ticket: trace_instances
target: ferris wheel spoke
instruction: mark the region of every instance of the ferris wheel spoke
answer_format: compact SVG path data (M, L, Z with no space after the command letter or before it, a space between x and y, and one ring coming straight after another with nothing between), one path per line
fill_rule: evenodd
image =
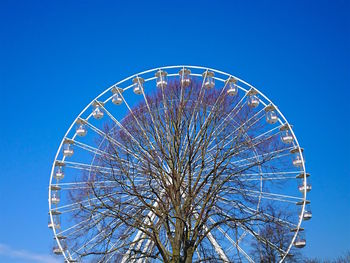
M61 231L57 234L58 236L63 234L69 231L82 225L84 225L84 223L91 221L91 220L99 217L103 217L103 214L109 212L107 209L106 211L92 216L91 217L80 222L68 228L65 228L67 229Z
M268 161L263 163L268 163L269 161L291 155L289 152L285 154L280 154L273 156L273 154L282 153L291 149L293 148L291 147L287 148L286 148L278 150L271 152L265 153L251 157L243 158L239 160L231 162L230 164L233 165L244 162L248 162L245 164L240 165L242 166L238 166L238 168L247 166L248 165L255 164L260 165L260 162L256 161L257 160L261 160L260 158L264 157L268 157L272 155L272 157L264 160L266 160ZM245 149L245 150L237 152L237 153L241 154L245 151L247 151L247 149ZM255 161L251 162L248 161L253 160L255 159ZM210 169L211 169L211 167L207 168ZM208 163L209 165L211 164L209 163ZM208 160L211 161L213 160Z
M247 162L247 164L251 164L250 160L256 159L260 160L260 158L263 158L263 160L267 160L267 164L270 161L281 158L286 156L290 156L291 154L290 152L284 153L287 151L293 148L291 146L290 148L286 148L279 150L278 150L271 152L261 154L256 156L245 158L243 158L240 160L235 161L230 164L235 164L245 162ZM254 163L256 163L255 161ZM275 154L277 155L274 155Z
M238 138L238 136L242 134L247 132L252 127L264 117L263 115L262 115L248 126L244 127L252 118L254 118L260 114L263 110L260 110L258 113L246 121L235 130L224 138L224 139L218 142L219 144L223 141L232 136L238 131L242 128L246 128L244 129L246 130L241 133L240 131L237 135L228 141L226 143L224 146L225 147L234 140ZM212 151L211 150L210 148L208 152ZM214 145L214 147L212 149L216 147Z
M261 172L263 173L248 173L236 174L232 175L232 178L227 182L236 182L237 180L236 176L237 177L242 177L238 180L241 182L248 181L257 181L264 180L262 181L276 180L285 180L294 179L295 181L296 177L294 176L290 176L290 174L272 173L265 173ZM272 176L270 175L277 175L275 176L269 177L267 176ZM299 171L298 171L299 173L301 172ZM295 174L297 173L292 173Z
M123 241L121 244L117 243L121 241L121 237L119 237L116 242L112 243L108 242L108 247L111 247L103 253L103 257L97 262L109 262L109 261L114 255L117 252L125 246L125 242ZM128 227L125 231L125 233L129 233L131 229L131 227ZM105 258L109 256L110 256L109 259L107 259ZM93 245L92 245L91 249L95 246ZM117 247L116 247L118 244L120 245Z
M120 246L118 249L114 249L115 246L116 246L121 239L120 236L117 241L113 243L112 244L111 249L108 249L103 257L103 260L110 254L113 249L117 252L119 249L123 247L124 246ZM118 222L113 228L114 228L118 225L119 226L121 226L125 224L122 222ZM97 244L93 244L87 249L90 250L96 246L97 246ZM107 245L109 248L110 244L110 238L107 242ZM127 228L126 232L127 232L132 228L130 227L128 228ZM111 238L111 236L108 237ZM108 262L108 261L109 260L105 261ZM112 256L113 257L114 253ZM119 225L117 224L119 223Z
M128 154L129 154L139 161L141 162L142 159L136 154L132 151L116 140L106 133L102 131L90 123L88 122L85 123L94 131L99 135L104 138L107 138L109 142L115 145L116 146L118 146L118 149L121 149ZM124 159L119 159L122 160ZM89 147L91 147L90 145Z
M216 135L216 131L221 128L222 125L226 122L227 118L231 118L231 119L237 115L243 108L246 102L244 100L246 97L246 93L240 100L230 111L221 123L220 123L215 127L214 132ZM225 129L226 126L220 130L218 134L220 134L223 129ZM235 114L232 118L230 115L235 112ZM237 111L235 110L238 109ZM241 108L238 108L239 107Z
M111 154L105 151L99 149L95 147L85 144L74 139L70 139L74 142L75 145L81 149L85 150L94 154L101 155L99 156L107 157L111 159L112 159L116 158Z
M116 183L116 181L114 180L104 180L100 181L92 181L94 182L88 181L81 181L71 182L63 183L59 183L56 185L63 186L77 185L93 183L95 185L109 183Z
M233 138L229 140L225 145L229 144L230 143L234 140L238 138L238 136L243 134L247 132L252 127L263 118L263 115L261 115L261 116L257 118L261 112L263 112L263 109L261 110L257 112L252 116L248 119L247 119L241 124L237 123L237 121L236 121L230 117L231 121L235 122L238 126L237 128L227 135L222 139L218 141L214 140L211 140L208 145L208 149L213 142L216 142L216 144L220 144L224 141L231 137ZM212 148L207 151L210 152L216 147L214 145ZM236 136L232 137L238 131L239 132ZM223 130L223 129L217 134L218 136ZM244 127L243 131L240 130ZM251 123L249 122L253 120L253 122ZM254 119L254 118L256 118L258 119Z
M138 140L114 117L102 104L101 107L104 111L105 111L112 121L116 123L116 125L122 129L131 139L139 148L144 154L150 157L149 153L143 148ZM147 137L146 133L142 127L140 125L138 121L137 122L142 130L143 133L145 137ZM154 149L154 147L150 140L148 140L152 148ZM130 111L134 117L135 119L136 117L130 108ZM126 101L125 104L127 105ZM129 109L129 106L128 107Z
M213 247L215 251L224 263L229 262L229 260L226 254L211 232L208 232L207 235L207 237ZM207 231L208 230L205 224L204 227L205 231Z
M146 254L148 250L149 251L154 246L154 242L150 239L146 239L146 243L143 249L142 250L142 254ZM139 259L138 262L139 263L145 262L146 259L142 260Z
M146 96L144 92L144 89L141 89L144 100L150 116L155 130L156 135L155 137L157 138L159 146L160 144L161 146L161 140L158 129L158 125L155 122L154 117L149 105L148 98L147 100ZM141 85L139 78L138 80L138 84Z
M144 129L140 123L138 119L129 105L122 94L119 92L120 95L124 103L135 120L137 124L141 130L144 137L145 141L147 141L151 148L154 150L155 148L153 144L149 138L148 138L147 134ZM136 143L139 145L139 142ZM140 145L141 149L144 149L141 147Z
M279 125L275 127L274 127L267 131L262 133L259 135L253 138L253 140L261 139L259 138L262 137L271 133L277 130L278 130L278 132L268 136L270 137L268 138L274 137L276 135L280 134L280 130L279 129L284 125Z
M59 211L63 214L71 213L75 211L83 209L79 206L68 210L65 210ZM93 204L87 204L89 205L84 205L84 209L89 209L91 207L96 206ZM109 198L108 200L104 200L104 203L107 204L108 202L112 202L111 201Z
M206 236L210 242L213 247L215 251L224 263L225 262L229 262L228 258L226 254L211 232L210 233L209 229L206 224L203 224L203 228L206 233L207 231L207 236ZM196 208L195 210L194 217L197 221L199 217L199 213Z
M277 153L284 152L289 150L289 151L295 147L291 146L289 147L285 147L274 151L266 152L263 153L259 155L255 155L255 156L242 159L243 160L238 160L232 163L238 163L247 160L255 159L259 159L261 157L268 155L276 154ZM250 150L256 146L265 141L259 141L258 143L250 145L252 146L245 148L241 149L243 150L238 151L240 155L241 154L244 153L249 150ZM254 141L253 139L252 143ZM270 139L269 137L268 139Z
M220 177L223 177L225 176L230 178L226 179L224 180L228 182L231 181L232 179L232 178L243 175L245 175L244 172L245 171L249 170L250 168L254 168L255 166L259 166L262 164L259 162L249 162L251 163L240 165L241 166L236 166L229 170L235 170L235 172L225 173L221 172ZM210 173L216 169L213 163L207 163L205 168L202 169L202 174L205 172L210 171L208 172ZM209 174L206 176L205 175L203 179L209 176ZM195 167L198 168L198 167L199 166Z
M99 165L95 165L83 163L74 162L70 161L65 161L66 167L68 168L82 170L89 171L93 171L100 174L105 174L110 175L108 174L113 174L116 172L124 172L124 171L118 168L114 167L108 167ZM142 174L146 171L145 170L141 170L139 169L143 167L141 166L139 167L135 167L134 170L139 173Z
M238 245L238 242L236 242L227 234L228 233L221 228L223 227L217 226L218 229L231 244L233 246L237 248L245 257L249 262L254 263L254 259L253 261L250 256ZM209 216L209 220L214 224L217 222Z
M279 218L272 215L267 212L255 209L243 204L241 202L239 206L237 203L232 202L226 198L219 196L220 202L230 205L238 209L255 216L262 217L262 216L267 217L276 221L277 221L281 222L290 226L290 228L293 228L297 226L298 225L288 220Z
M80 247L74 250L71 255L72 257L76 255L80 251L85 248L91 243L93 242L98 238L107 232L107 228L105 228L105 229L99 232L95 235L92 237L90 237L89 241L88 241L85 243ZM113 227L117 225L117 222L115 221L111 223L111 227L112 225ZM91 246L87 249L91 249L93 247Z
M207 152L208 158L207 156L206 161L211 158L212 159L213 159L210 155L210 154L215 148L215 146L214 145L211 149L207 150ZM224 139L225 140L229 137L233 135L240 127L237 127L233 132L228 135L222 140L217 143L221 143ZM241 126L245 125L248 121L261 112L261 111L259 112L253 116L248 120L241 125ZM225 147L234 140L237 136L236 137L228 141L225 145ZM213 141L210 141L207 147L209 148L209 146L216 140L211 140ZM196 157L198 158L194 161L197 162L199 157ZM215 129L212 133L214 134L215 133ZM186 146L185 153L186 152L187 148ZM185 154L184 152L183 156L185 156ZM235 114L238 114L239 110L238 112ZM221 129L220 133L222 131ZM243 99L242 97L242 99L241 102ZM243 107L244 103L242 106ZM187 167L187 164L186 165Z
M219 144L224 141L231 137L238 131L242 128L245 127L245 129L247 131L254 125L264 117L263 115L261 116L248 126L246 128L245 126L253 119L258 116L262 111L263 113L263 109L259 111L254 115L248 119L243 122L245 123L243 123L232 132L227 135L221 140L216 143ZM234 137L227 142L226 141L226 145L233 141L233 140L237 138L238 135L241 134L240 132L237 136ZM208 150L208 154L209 153L217 146L214 146ZM208 144L208 148L214 142L216 141L214 140L213 140Z
M232 158L247 151L248 150L254 148L258 143L254 145L251 145L248 147L241 150L237 149L233 149L236 151L231 157ZM231 163L231 165L237 163L242 162L249 159L257 159L265 155L266 157L266 154L262 154L260 155L256 155L252 157L247 158L243 158L240 160L235 161ZM214 159L214 158L210 156L205 160L207 167L205 170L209 170L212 169L211 166ZM251 162L247 164L236 167L238 168L242 168L248 166L252 164L260 165L260 161L254 161L256 162ZM280 155L273 157L266 161L270 161L277 158L282 157L284 157L281 155ZM283 148L285 149L281 149L281 151L284 151L290 149L292 148ZM199 165L198 165L194 167L196 168L195 169L199 167ZM290 153L289 153L284 156L290 155Z
M280 253L286 254L287 253L284 249L280 248L272 242L266 238L263 237L253 230L251 229L246 227L246 226L239 223L243 229L244 229L252 236L256 239L258 240L256 241L261 241L267 244L272 248L276 250Z
M88 198L84 200L80 201L65 205L61 206L57 206L56 209L60 210L61 209L74 206L76 205L80 205L80 204L94 200L101 198L99 197L94 197L92 198ZM103 197L104 198L106 198L110 196L114 195L114 193L110 193L112 194L109 194Z
M103 184L118 184L119 186L119 182L115 180L101 180L97 181L79 181L62 183L58 183L55 185L60 186L63 188L60 190L64 190L68 189L63 187L66 187L74 186L81 187L90 187L90 188L94 186L102 187L106 186ZM132 181L136 182L143 181L142 178L137 178ZM146 184L144 185L150 185L148 184L144 183ZM79 186L79 185L83 185L84 186ZM112 187L111 185L110 187ZM100 186L101 185L103 186Z
M100 105L107 114L119 127L125 131L132 140L137 145L141 152L151 160L152 160L152 157L148 151L142 147L141 143L132 136L132 134L119 122L114 117L107 109L106 110L102 104ZM141 125L138 119L120 92L120 95L124 101L125 104L134 118L136 122L142 131L143 136L144 136L153 150L155 150L155 148L152 142L148 137L146 132L142 126ZM136 154L131 154L138 160L141 161L141 158L135 155ZM150 111L148 103L146 97L145 99L146 103L149 110ZM153 116L150 112L151 116L153 122L154 121ZM159 161L162 162L161 158L159 156ZM159 139L159 144L160 142L160 137ZM157 129L156 127L156 131L158 132ZM157 132L158 136L160 135ZM143 88L142 91L143 93Z
M294 204L294 205L303 200L304 200L303 197L297 197L285 195L271 193L246 189L241 189L232 187L229 187L225 188L225 195L237 195L237 193L241 193L242 197L247 196L256 198L261 199L266 199L270 200L277 201Z
M298 225L288 220L279 218L279 217L274 216L264 211L258 211L258 214L253 208L247 207L245 208L247 212L261 217L262 216L268 217L269 218L275 221L277 221L287 225L291 229L297 226Z
M89 231L94 228L97 228L97 226L100 222L102 220L106 218L107 217L103 215L101 211L100 213L99 213L95 215L83 222L81 222L66 229L57 234L58 235L60 235L67 232L66 237L72 236L73 235L80 231L84 231L89 230ZM118 223L120 227L122 225L125 223L120 219L116 219L115 222L117 226ZM81 225L83 226L81 228L77 228ZM74 230L73 232L69 232L69 231ZM98 222L94 221L97 220L98 220ZM85 224L83 223L88 222Z
M78 169L82 170L93 171L98 172L102 174L105 173L109 174L114 172L114 169L108 167L97 165L82 163L75 162L71 161L65 161L66 166L67 168Z
M165 116L170 116L169 115L168 101L165 97L165 94L164 89L165 89L163 85L161 85L161 89L163 101L164 108L165 114ZM171 138L170 130L170 126L169 119L170 118L166 117L164 121L165 125L165 138ZM180 102L182 101L183 91L183 89L181 89ZM169 143L168 145L168 150L169 154L171 151L171 147ZM160 122L160 125L162 125L162 122ZM160 141L161 143L161 140Z
M93 187L104 188L109 188L116 187L119 185L118 182L109 180L107 181L108 180L104 181L84 181L69 183L59 183L55 185L60 186L61 186L61 190L65 190L84 189L92 189Z
M71 191L74 190L79 190L79 191L83 189L91 189L91 186L81 186L79 187L74 187L62 188L61 190ZM104 185L100 185L99 187L98 185L99 189L107 189L112 188L117 186L115 185L107 185L109 186Z
M281 198L270 196L261 195L246 193L247 196L254 197L260 199L266 199L270 200L283 202L288 203L295 204L298 202L291 200L289 200Z
M257 239L258 241L262 241L266 243L270 246L275 249L279 252L287 253L285 251L274 244L266 238L261 237L258 233L253 230L254 229L249 228L242 223L238 222L237 223L238 227L240 227L244 232L249 234L253 236L253 238ZM229 216L227 213L226 216ZM225 214L225 212L222 213Z
M242 179L243 183L245 181L258 181L262 180L264 181L279 180L287 180L291 179L295 180L295 177L287 176L285 177L268 177L258 178L254 178Z
M112 182L113 183L108 185L92 183L87 181L86 184L91 184L86 186L67 187L61 188L62 191L67 190L71 191L72 190L91 189L94 187L98 187L100 189L104 189L104 188L108 189L111 188L115 188L120 185L118 182L114 181L104 181L110 183ZM139 184L136 186L141 187L145 187L150 185L148 184L144 183L146 184ZM123 192L115 192L115 194L120 194ZM58 184L57 184L58 186L60 185ZM142 180L137 180L140 181ZM95 186L92 186L93 185Z
M198 248L194 251L196 251L197 256L199 260L200 263L202 260L201 256L198 250Z
M219 101L219 100L224 93L225 90L228 83L227 80L222 88L214 104L210 109L208 116L207 116L203 125L203 126L207 126L206 125L209 119L210 120L211 120L212 112L213 114L213 109L215 109ZM195 139L196 141L196 138Z
M283 171L279 172L270 172L254 173L247 173L243 175L247 176L253 176L258 175L256 176L263 175L284 175L297 174L295 175L300 174L300 169L299 171L295 171L281 172Z
M90 122L86 121L86 125L93 131L98 135L102 137L103 138L107 138L109 142L113 143L116 146L121 147L121 149L125 150L125 152L129 153L130 151L122 144L109 135L108 133L104 132L92 124Z
M118 251L128 245L124 240L117 248L118 242L113 243L110 249L109 248L105 254L105 255L102 259L98 261L98 263L103 262L109 262ZM131 227L129 227L128 230L129 232L131 229ZM109 257L106 260L104 257L108 257L107 256ZM120 241L120 238L119 239Z
M199 102L199 100L202 101L202 92L204 84L205 79L203 78L200 90L198 96L199 99L196 100L195 106L193 111L192 112L190 122L188 127L191 132L192 128L193 119L195 115ZM203 96L205 92L206 91L204 91Z
M208 121L211 120L211 116L213 112L213 109L215 109L218 102L222 97L222 95L225 89L228 82L225 82L224 86L221 90L221 91L217 97L213 106L208 108L210 108L210 110L208 116L206 116L204 122L201 126L202 127L206 127ZM191 137L194 139L190 140L194 142L195 145L198 140L199 136L201 136L203 133L204 129L200 129L199 132L195 133L195 137L194 138L192 136L194 130L194 126L193 126L191 131L190 132L190 137ZM194 123L196 123L199 115L200 113L198 110L196 113L196 116L194 120ZM202 104L203 98L202 96L199 103ZM203 112L203 117L204 119L205 112ZM203 79L202 87L203 87L204 81ZM189 144L186 144L186 148L188 145ZM205 89L204 92L205 94Z
M125 206L125 209L130 207L131 205L127 203L132 201L136 199L137 198L136 196L128 197L130 196L125 194L123 196L120 192L120 198L129 197L128 199L124 200L123 203ZM114 202L114 200L112 200L108 197L110 196L106 196L102 198L99 201L105 205L111 202ZM77 207L69 210L65 210L61 211L62 214L67 213L68 213L81 209L81 207ZM98 205L96 204L87 204L89 205L84 205L83 209L87 209L91 207L95 207ZM101 208L100 206L99 210L105 209L109 209L107 208ZM86 201L92 200L92 198L88 200ZM128 204L126 205L124 204Z
M188 125L188 128L189 136L185 136L184 141L183 139L183 144L181 147L181 149L185 148L185 149L182 156L186 156L188 145L188 138L192 138L192 135L194 127L194 121L193 119L195 115L197 110L199 99L197 99L195 103L194 108L192 111L190 121ZM198 96L202 102L202 92L204 84L205 79L203 78L200 90ZM203 94L204 95L205 91Z
M97 166L87 164L83 165L74 164L72 165L67 165L67 168L71 168L72 169L86 171L90 172L92 171L99 175L103 176L107 176L111 175L112 176L117 172L123 172L125 171L115 168L112 171L112 169L109 171L103 171L99 170L98 166L96 167ZM108 182L108 180L103 180L99 181L86 181L86 183L99 182ZM138 172L142 174L145 171L135 169L135 172ZM58 183L57 185L59 185Z
M238 149L234 149L238 152L234 155L236 155L243 152L253 148L259 144L260 144L264 141L260 141L256 142L255 143L254 138L252 138L251 141L253 144L243 150L238 151L240 147L246 146L244 145L239 145L239 147ZM216 149L214 145L212 148L207 151L208 156L205 160L206 162L211 160L214 158L211 156L211 152ZM238 134L237 136L231 139L225 143L223 147L227 147L227 145L231 143L236 139L238 138ZM233 135L238 129L239 128L237 128L234 132L229 135ZM198 161L200 157L199 157L194 161ZM225 137L228 138L229 136L228 134L228 136ZM222 141L223 140L219 141L222 142ZM208 147L210 145L209 143ZM268 137L267 139L269 139Z
M227 187L230 189L240 191L247 192L251 193L260 194L264 196L269 196L283 198L295 200L299 201L304 199L302 197L298 197L287 195L280 194L267 192L253 190L247 189L241 189L233 187Z

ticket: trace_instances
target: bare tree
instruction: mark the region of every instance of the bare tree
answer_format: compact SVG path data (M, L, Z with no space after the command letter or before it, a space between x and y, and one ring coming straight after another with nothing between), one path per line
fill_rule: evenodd
M345 255L339 256L337 258L330 260L321 259L319 258L307 259L303 262L310 263L346 263L350 262L350 250L347 251L343 254Z
M264 244L281 254L286 248L282 239L291 226L279 225L281 215L276 213L269 216L264 213L259 194L261 187L260 181L247 179L262 169L273 171L278 168L274 158L280 154L289 150L274 133L260 136L263 115L258 114L237 97L228 96L224 90L207 90L198 82L193 81L188 87L183 87L177 82L169 83L167 87L159 89L155 94L145 97L145 101L134 107L122 121L115 121L105 124L105 135L97 143L104 152L95 159L94 168L86 177L87 184L79 191L72 191L71 199L80 205L80 209L76 210L74 215L76 222L87 222L67 240L81 257L89 257L94 260L113 260L119 262L137 260L171 262L227 262L240 261L246 256L236 243L227 238L228 235L240 238L249 233L257 238L256 248L260 251ZM257 224L263 229L260 235L256 231ZM272 236L277 232L276 240L270 240L272 230ZM282 167L286 164L281 161L277 164ZM223 242L223 247L217 244L218 240ZM262 209L251 210L254 206Z
M286 222L288 222L291 215L287 212L289 211L278 210L273 206L267 206L266 208L268 212L272 216L270 220L266 220L264 224L262 224L259 235L259 238L255 239L252 244L254 258L256 262L269 263L275 263L279 262L284 255L283 251L286 251L289 245L294 233L290 232L290 229L286 226ZM292 248L289 252L286 258L286 262L302 262L302 257L300 252Z

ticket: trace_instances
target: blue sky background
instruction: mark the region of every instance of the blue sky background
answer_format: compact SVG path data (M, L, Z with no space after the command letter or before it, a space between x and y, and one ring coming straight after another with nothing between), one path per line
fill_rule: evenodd
M301 146L305 148L307 169L312 175L313 190L310 195L312 202L313 218L307 225L307 246L302 252L311 257L333 258L350 249L350 156L349 152L350 52L350 1L343 0L329 1L130 1L9 1L0 0L0 100L1 104L0 145L0 262L55 262L49 256L53 239L47 225L47 189L51 165L61 138L78 113L98 94L115 82L133 73L164 65L188 64L208 66L234 74L254 85L267 95L280 109L293 125Z

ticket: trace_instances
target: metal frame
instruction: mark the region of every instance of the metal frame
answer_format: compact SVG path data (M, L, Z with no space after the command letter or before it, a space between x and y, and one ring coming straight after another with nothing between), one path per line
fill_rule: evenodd
M51 195L52 185L54 184L54 176L56 163L59 162L65 163L65 156L58 160L64 143L68 139L74 142L77 135L75 132L71 139L67 137L70 134L76 123L82 120L88 124L93 112L89 113L86 118L82 118L88 110L98 102L103 109L104 105L110 101L114 94L118 93L123 100L124 104L126 102L123 95L128 90L133 88L134 84L121 88L121 85L131 81L140 84L139 79L144 79L143 85L144 83L156 80L155 74L161 70L163 71L168 70L167 78L179 76L179 71L187 69L191 70L190 76L194 76L199 77L206 76L207 72L213 72L213 79L218 82L227 83L227 80L234 79L239 90L241 90L247 94L254 92L260 96L260 101L265 109L274 109L279 116L278 121L280 125L279 127L288 127L294 139L293 143L294 147L298 150L302 161L302 165L299 177L304 179L304 189L303 196L297 203L302 206L301 211L301 215L304 214L306 203L310 203L306 198L307 194L306 187L308 174L306 174L304 157L302 153L302 150L291 126L280 110L264 94L255 87L236 76L211 68L199 66L181 65L176 66L168 66L155 68L132 75L112 85L92 100L77 116L68 129L60 143L52 165L50 178L48 195L49 199L49 213L51 222L53 222L53 216L56 210L51 201ZM64 250L60 241L58 233L53 224L52 225L53 233L59 247L66 261L70 262L72 259L69 250ZM300 216L297 224L294 229L295 229L293 238L284 256L282 257L280 262L284 261L295 241L299 231L301 231L301 224L303 220L303 216ZM141 90L148 107L147 99L146 99L144 89ZM149 73L153 73L152 77L147 77ZM280 196L280 198L289 198L286 196ZM197 74L196 71L202 71ZM131 113L132 112L130 108L128 107ZM108 111L105 112L109 115Z

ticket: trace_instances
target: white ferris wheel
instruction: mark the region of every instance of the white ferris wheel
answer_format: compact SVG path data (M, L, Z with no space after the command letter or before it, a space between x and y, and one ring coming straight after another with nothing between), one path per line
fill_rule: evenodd
M197 178L203 192L191 199L191 218L184 224L189 236L194 235L195 224L200 216L204 196L212 189L210 183L214 181L212 171L219 160L226 164L219 180L221 187L217 188L216 199L199 231L203 237L194 248L192 261L225 262L237 261L254 262L265 246L278 255L281 262L287 259L296 249L306 245L303 221L311 219L312 215L307 193L311 190L310 175L306 172L303 151L290 124L275 104L255 87L233 75L206 67L182 65L156 68L132 75L112 85L91 101L74 120L61 141L52 165L49 187L49 218L48 225L53 231L53 253L62 256L66 262L162 262L162 254L159 248L164 246L164 251L173 252L172 244L166 240L174 234L175 225L167 229L160 211L161 202L168 203L169 218L173 215L170 198L166 191L175 183L170 170L175 166L163 156L171 153L172 142L177 140L168 135L174 130L164 119L175 106L180 108L186 95L188 105L183 114L188 116L188 126L183 128L188 137L180 135L178 156L186 160L191 139L199 150L206 142L194 140L209 131L216 136L208 138L207 149L194 157L190 180L189 172L181 170L180 197L184 204L187 196L192 194L189 189L195 189L194 182ZM145 226L153 226L159 233L159 245L148 235ZM285 234L284 243L269 234L275 226ZM167 150L157 149L159 143L163 146ZM213 120L214 112L218 112L217 120ZM194 91L187 95L191 86ZM139 191L134 195L131 189Z

